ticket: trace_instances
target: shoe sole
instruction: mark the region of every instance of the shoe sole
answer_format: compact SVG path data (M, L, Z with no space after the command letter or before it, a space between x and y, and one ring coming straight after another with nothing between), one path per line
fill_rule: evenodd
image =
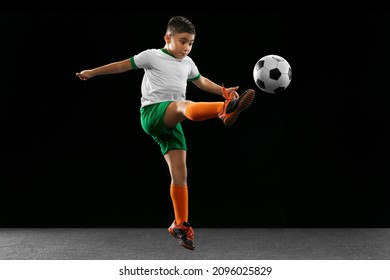
M249 107L252 103L255 97L255 91L251 89L249 89L242 98L239 102L238 106L235 111L226 116L224 123L226 126L230 126L234 124L236 121L240 113Z
M179 245L180 245L185 248L190 250L194 250L195 249L194 246L189 246L186 244L181 242L177 239L176 235L173 230L172 228L168 228L169 233L178 241Z

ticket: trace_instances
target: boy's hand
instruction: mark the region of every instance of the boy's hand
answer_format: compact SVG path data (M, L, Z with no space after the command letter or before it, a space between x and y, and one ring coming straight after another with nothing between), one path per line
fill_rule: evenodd
M238 86L234 87L226 88L223 86L222 87L222 96L227 100L235 99L239 97L239 94L235 91L239 88Z
M87 80L93 77L92 72L91 70L83 70L83 71L76 73L76 77L77 76L82 80Z

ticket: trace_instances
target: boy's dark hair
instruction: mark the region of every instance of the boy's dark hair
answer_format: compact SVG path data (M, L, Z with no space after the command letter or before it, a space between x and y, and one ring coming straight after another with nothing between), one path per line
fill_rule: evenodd
M196 31L194 26L191 21L190 21L186 18L182 16L175 16L170 19L167 26L167 34L175 35L179 33L187 33L191 34L196 35Z

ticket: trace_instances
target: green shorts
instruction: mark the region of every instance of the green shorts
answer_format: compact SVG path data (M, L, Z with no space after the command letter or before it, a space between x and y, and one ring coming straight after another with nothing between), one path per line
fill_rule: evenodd
M172 149L176 149L187 150L186 142L184 134L182 127L180 123L171 129L166 127L163 120L167 106L173 101L160 102L162 103L153 104L143 107L140 110L141 125L145 132L151 136L157 143L160 147L161 151L164 156L168 151Z

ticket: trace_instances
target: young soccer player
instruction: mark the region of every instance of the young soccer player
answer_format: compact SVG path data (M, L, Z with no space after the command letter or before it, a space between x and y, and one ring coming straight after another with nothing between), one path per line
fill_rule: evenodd
M175 16L169 20L164 38L165 44L164 48L147 49L127 59L111 63L92 69L84 70L75 74L82 80L87 80L98 75L102 75L120 73L134 69L144 69L141 91L141 104L140 108L141 124L144 131L152 137L160 147L162 153L168 165L171 178L170 187L170 194L173 206L174 219L168 230L184 248L194 250L194 231L189 223L188 210L188 197L186 152L187 148L185 136L181 124L182 120L201 121L212 118L218 118L227 126L233 125L240 113L251 105L255 96L255 92L252 88L239 95L237 92L238 86L226 88L201 75L194 61L188 56L195 41L196 31L193 23L183 16ZM219 102L194 102L186 99L187 82L192 82L200 89L221 96L226 100Z

